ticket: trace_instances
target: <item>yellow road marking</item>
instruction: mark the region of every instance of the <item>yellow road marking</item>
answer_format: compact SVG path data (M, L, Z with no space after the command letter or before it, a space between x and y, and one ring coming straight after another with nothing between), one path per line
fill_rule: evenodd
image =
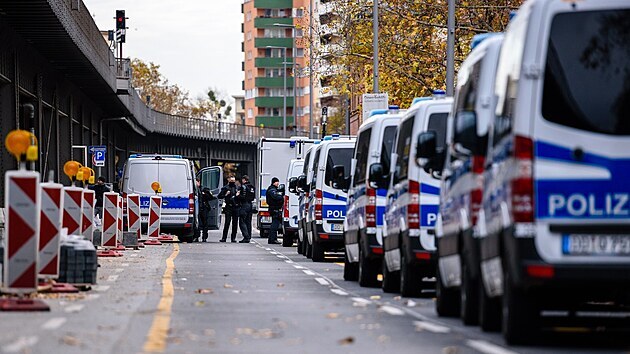
M175 242L173 251L166 261L166 268L162 280L163 289L161 298L144 346L144 352L149 352L153 353L160 352L164 352L168 335L172 305L174 296L174 289L172 279L174 268L174 260L177 256L179 252L179 245Z

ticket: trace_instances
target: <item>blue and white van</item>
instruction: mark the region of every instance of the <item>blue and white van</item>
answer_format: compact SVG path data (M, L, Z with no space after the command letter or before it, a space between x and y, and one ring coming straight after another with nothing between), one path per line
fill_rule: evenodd
M416 147L419 134L430 131L437 136L438 146L443 148L446 134L447 118L452 106L452 98L446 98L444 92L436 92L435 98L420 100L411 106L400 121L391 164L389 189L387 195L387 207L384 218L383 235L384 259L382 289L387 292L400 291L403 296L418 296L427 283L422 278L432 278L435 273L435 250L434 229L438 211L439 195L439 176L431 173L428 168L421 168L416 162Z
M296 184L296 194L298 197L298 233L297 250L299 254L307 255L307 247L308 243L306 240L307 236L307 221L308 205L310 189L310 185L309 181L312 174L312 164L316 149L319 145L321 141L317 140L308 149L305 156L302 172L298 177Z
M347 206L346 221L344 226L345 252L344 280L358 280L361 286L379 286L378 276L381 272L383 253L382 230L386 201L387 185L383 180L375 181L370 178L370 171L390 171L391 154L397 130L398 124L402 116L397 106L393 106L388 110L377 110L371 112L372 116L365 120L359 129L352 162L353 168L350 175Z
M311 257L313 261L320 262L324 260L324 251L342 250L344 246L343 227L345 217L347 194L340 186L336 185L334 172L335 166L343 166L345 171L349 174L355 141L355 137L341 137L337 135L325 137L323 141L318 145L314 152L312 166L313 172L311 178L306 225L307 229L307 256Z
M176 155L146 155L136 154L130 156L123 169L123 179L122 190L123 200L127 200L125 195L133 193L140 195L141 211L141 224L144 229L148 222L150 196L156 194L151 188L152 182L160 182L162 189L161 230L174 233L183 241L192 241L196 225L196 220L194 172L190 161Z
M299 196L291 192L292 189L291 184L291 179L296 179L302 173L304 162L304 160L300 158L290 160L285 180L286 182L286 186L289 186L289 193L285 193L283 211L283 219L282 232L283 236L282 241L283 247L288 247L292 246L294 241L297 237L298 227Z
M549 0L530 0L523 5L507 29L500 56L495 88L497 102L490 140L483 199L478 228L481 239L481 270L483 284L489 297L502 299L502 327L504 338L511 344L529 342L542 326L541 311L558 309L573 314L585 303L621 307L630 305L630 61L627 26L630 21L630 2L625 0L575 1ZM581 322L580 327L599 326L595 317Z
M479 239L473 230L476 226L481 205L484 169L488 143L488 132L490 124L494 118L494 107L493 102L495 78L503 36L499 33L490 33L474 36L471 44L472 50L458 71L453 108L448 121L446 157L442 171L440 205L436 231L438 259L436 310L440 316L460 316L465 324L470 325L476 324L479 319L478 303L480 279L479 256ZM484 329L491 329L485 315L481 324Z

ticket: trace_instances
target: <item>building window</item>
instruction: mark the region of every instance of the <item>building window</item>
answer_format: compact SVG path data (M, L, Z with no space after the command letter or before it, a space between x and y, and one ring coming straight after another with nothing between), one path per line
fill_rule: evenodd
M251 21L252 17L252 15L251 11L248 11L246 15L246 21Z
M282 111L282 109L278 108L265 108L265 116L270 116L274 117L283 116Z
M250 41L252 40L252 34L250 30L247 34L247 40Z
M283 56L283 49L276 48L272 49L273 48L269 48L265 49L265 57L274 58L282 58Z
M297 38L301 38L304 36L304 32L303 29L295 29L295 37Z
M264 38L286 38L286 30L284 29L270 28L266 28L268 29L264 29Z
M250 60L252 59L252 53L253 52L249 51L247 53L247 59Z
M252 79L253 76L252 71L253 70L248 70L247 73L247 79Z
M296 57L304 57L304 48L297 48L296 51Z
M251 109L248 109L248 118L253 118L253 109L249 108Z
M294 9L294 17L296 17L300 18L304 16L304 9L298 8L299 9Z

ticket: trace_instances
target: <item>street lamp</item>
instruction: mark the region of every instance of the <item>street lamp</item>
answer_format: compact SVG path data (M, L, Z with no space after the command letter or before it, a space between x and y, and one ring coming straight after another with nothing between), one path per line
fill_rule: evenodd
M286 47L272 46L266 46L266 48L275 49L282 49L283 51L283 106L283 137L287 137L286 130L287 125L286 114L287 107L286 100L286 63L287 65L286 58Z
M292 28L292 37L291 35L292 41L292 72L295 72L296 53L295 38L295 32L296 26L294 25L278 23L274 23L272 26L282 28ZM296 81L294 77L293 93L294 93L293 111L294 125L297 125L296 104L296 87L295 83ZM286 118L285 120L285 130L286 128ZM286 76L286 67L284 75ZM285 58L285 64L286 62L286 56ZM286 97L286 90L285 95ZM286 49L285 52L286 54Z

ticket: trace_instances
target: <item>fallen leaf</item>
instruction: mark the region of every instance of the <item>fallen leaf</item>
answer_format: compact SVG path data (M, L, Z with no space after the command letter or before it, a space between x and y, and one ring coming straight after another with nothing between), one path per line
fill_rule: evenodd
M81 341L77 338L69 335L65 335L67 336L62 337L62 343L68 345L73 346L77 346L81 344Z
M242 343L241 339L235 337L230 339L230 343L233 345L240 345Z
M354 337L350 336L345 338L344 338L338 341L339 344L342 345L349 345L354 343L355 341Z
M195 292L199 294L212 294L214 293L213 289L209 288L206 288L202 289L197 289Z
M224 284L224 288L233 288L233 285L226 283Z
M454 346L443 347L442 352L444 354L456 354L458 352L458 348Z
M193 304L197 307L204 307L205 305L205 301L197 301Z
M385 335L380 335L377 339L378 342L382 344L391 342L390 341L390 337Z
M328 313L326 316L326 318L331 319L336 319L340 316L339 315L338 313Z
M406 303L407 306L410 307L414 307L418 304L415 301L411 300L407 300Z
M400 300L401 300L401 296L395 296L393 299L397 301Z
M381 299L381 296L377 295L370 296L370 299L373 300L377 300Z
M214 336L216 335L216 331L213 329L205 329L204 331L204 335L209 336Z
M280 288L285 286L285 284L283 283L278 283L277 286L278 287Z

